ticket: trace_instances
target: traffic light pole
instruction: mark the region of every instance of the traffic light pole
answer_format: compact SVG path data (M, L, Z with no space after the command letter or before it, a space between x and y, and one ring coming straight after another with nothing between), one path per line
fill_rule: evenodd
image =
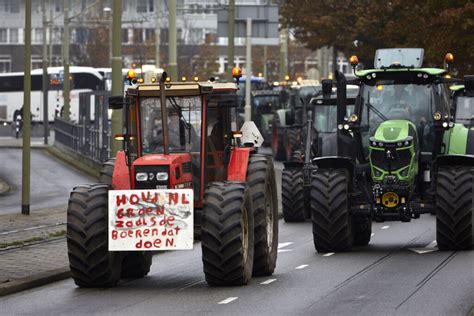
M227 51L228 55L227 62L227 79L229 82L233 82L232 70L234 66L234 48L235 26L235 0L229 0L228 13L228 46Z
M42 90L43 88L43 117L44 139L44 144L47 145L48 143L49 130L48 127L48 94L49 87L48 72L48 65L47 42L47 29L46 6L46 1L41 1L42 8L43 30L42 36L43 34L42 54L43 62L42 60L43 75L42 80L43 78Z
M176 16L176 0L169 0L168 4L169 12L169 57L168 72L170 77L172 81L178 81L177 60L177 39Z
M31 115L30 117L31 109L31 40L31 0L25 0L25 21L24 38L25 42L24 55L24 85L23 108L22 116L24 125L23 128L23 142L22 165L22 198L21 213L25 215L30 215L30 157L30 149Z
M251 87L252 65L251 45L252 29L252 19L247 17L246 24L247 22L246 45L246 69L245 73L246 77L245 92L246 92L245 99L245 105L244 112L246 122L251 121Z
M63 98L64 102L62 118L66 120L70 120L70 87L69 56L69 43L70 39L69 24L69 0L64 0L64 25L63 48L63 65L64 69L63 90Z
M121 50L121 35L122 13L122 0L113 0L113 19L112 56L112 90L111 92L113 96L123 95L122 61ZM114 157L117 151L121 149L120 143L114 140L114 136L122 133L122 129L123 125L122 120L122 110L113 110L112 115L112 133L111 131L112 141L111 156Z

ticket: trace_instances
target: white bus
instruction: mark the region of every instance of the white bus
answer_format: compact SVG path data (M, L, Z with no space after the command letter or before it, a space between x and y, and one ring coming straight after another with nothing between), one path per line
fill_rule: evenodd
M13 115L15 111L21 109L23 105L23 88L24 72L17 72L15 73L4 73L0 74L0 122L4 122L11 123L14 119ZM70 66L71 85L70 100L70 120L77 121L79 113L79 93L98 90L104 90L104 78L97 69L90 67L86 67ZM62 80L63 74L63 67L48 67L49 81L48 108L48 121L52 122L56 116L60 115L64 105ZM31 73L31 112L33 115L33 121L43 122L43 112L42 75L42 69L34 69Z

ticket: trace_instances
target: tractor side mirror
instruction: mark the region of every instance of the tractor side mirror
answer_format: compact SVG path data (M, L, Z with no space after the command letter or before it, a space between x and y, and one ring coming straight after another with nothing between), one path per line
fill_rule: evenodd
M322 91L324 98L326 98L330 97L331 93L332 93L333 81L329 79L326 79L322 80Z
M123 108L125 104L129 104L133 101L132 100L130 97L116 96L110 96L108 100L109 105L109 109L115 110Z
M466 94L469 98L470 97L474 96L474 75L465 75L464 78L464 82Z

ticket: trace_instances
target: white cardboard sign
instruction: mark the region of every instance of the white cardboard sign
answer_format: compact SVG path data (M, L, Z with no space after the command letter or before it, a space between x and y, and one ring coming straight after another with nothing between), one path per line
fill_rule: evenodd
M172 190L109 190L108 238L110 251L137 251L178 250L193 249L193 189L176 189Z

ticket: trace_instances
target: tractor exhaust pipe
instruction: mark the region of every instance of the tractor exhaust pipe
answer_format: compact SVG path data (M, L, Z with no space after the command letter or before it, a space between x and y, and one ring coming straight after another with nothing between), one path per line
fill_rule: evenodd
M164 155L169 155L169 145L168 124L168 115L166 103L165 84L166 79L167 77L167 73L163 71L160 81L160 98L162 117L162 124L163 146L163 151Z

